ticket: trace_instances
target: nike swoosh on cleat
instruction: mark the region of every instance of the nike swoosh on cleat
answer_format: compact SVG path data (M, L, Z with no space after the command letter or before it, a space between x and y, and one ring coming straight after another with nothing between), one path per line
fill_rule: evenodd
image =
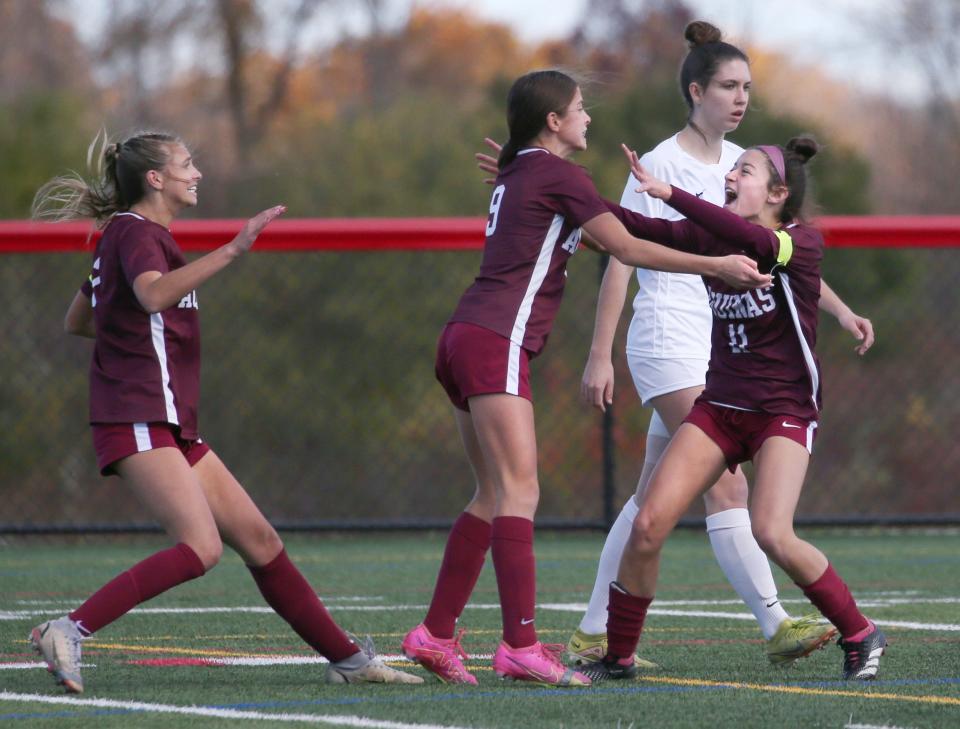
M544 681L548 682L554 679L553 674L545 674L527 666L513 658L509 657L510 661L528 675L540 681Z

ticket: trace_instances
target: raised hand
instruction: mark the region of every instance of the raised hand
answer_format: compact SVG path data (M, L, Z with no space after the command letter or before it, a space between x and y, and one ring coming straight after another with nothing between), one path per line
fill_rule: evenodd
M499 172L497 157L488 155L483 153L475 153L475 158L477 161L477 167L483 171L494 176L483 179L483 182L487 184L494 184L496 176ZM496 155L500 153L502 146L491 138L485 137L483 141L489 147L493 150Z
M236 253L240 254L249 250L253 245L256 239L267 225L286 211L285 205L278 205L273 207L266 209L247 221L241 230L229 245L233 247Z
M632 174L639 183L639 185L636 189L637 192L645 192L655 198L666 201L670 199L671 193L671 186L649 173L640 163L639 157L635 151L628 148L625 144L621 144L621 148L627 159Z

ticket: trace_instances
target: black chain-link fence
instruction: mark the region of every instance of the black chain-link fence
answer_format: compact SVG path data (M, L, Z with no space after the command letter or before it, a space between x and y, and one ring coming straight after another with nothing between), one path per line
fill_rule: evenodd
M449 403L432 373L437 333L478 268L480 251L460 252L255 253L219 275L198 291L205 350L200 430L273 522L282 526L427 525L447 522L463 507L473 488ZM960 415L960 316L960 256L954 249L828 249L825 277L857 311L871 317L879 334L876 346L862 359L852 351L854 341L828 317L822 318L818 351L823 366L825 409L799 512L801 516L957 518ZM91 342L62 334L62 315L89 267L88 254L0 255L0 300L4 316L0 357L0 528L6 531L129 527L150 523L118 478L102 479L97 472L87 421L87 371ZM578 402L579 383L591 336L599 277L597 257L582 251L571 263L565 300L545 353L532 364L542 491L539 522L596 525L605 519L601 416ZM609 508L619 511L639 475L649 411L640 407L621 353L629 304L616 348L618 374L612 450L616 465Z

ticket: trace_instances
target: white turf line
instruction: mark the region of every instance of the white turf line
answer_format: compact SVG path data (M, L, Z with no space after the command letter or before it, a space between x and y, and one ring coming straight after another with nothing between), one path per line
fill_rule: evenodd
M0 695L0 701L27 703L53 704L136 711L140 712L174 714L245 720L269 720L273 721L321 724L336 726L359 727L374 729L465 729L460 727L450 725L418 724L372 719L360 716L344 715L327 715L276 713L191 706L182 706L131 701L123 701L104 699L86 699L63 696L51 696L32 694L20 694L3 691Z
M665 606L741 605L739 601L731 600L706 601L702 600L680 601L665 601L658 602L648 610L648 614L681 617L710 618L753 621L753 615L746 612L736 612L664 609ZM269 606L220 606L191 608L175 607L135 608L131 614L152 614L185 615L227 613L244 613L265 614L274 612ZM929 598L916 598L868 599L857 602L862 607L888 607L904 605L944 604L960 604L959 597ZM887 627L940 632L960 632L960 624L947 624L876 619L872 618L876 624ZM428 605L352 605L348 606L328 605L331 610L374 612L425 611ZM24 610L0 610L0 621L11 621L62 615L64 610L38 609ZM586 610L586 603L576 602L572 603L542 603L537 606L539 610L581 613ZM467 609L488 610L500 610L500 604L472 604L467 604ZM806 603L802 600L785 600L784 603Z

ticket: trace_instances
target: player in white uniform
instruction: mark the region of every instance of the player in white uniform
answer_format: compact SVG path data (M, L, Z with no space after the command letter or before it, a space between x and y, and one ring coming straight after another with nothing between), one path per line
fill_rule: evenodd
M567 656L576 663L605 653L608 587L616 578L620 557L638 511L638 502L662 453L704 386L710 351L711 314L702 280L697 276L636 269L639 286L626 346L629 367L643 405L655 408L648 431L645 461L635 494L627 501L606 539L588 609L567 646ZM722 42L719 29L700 21L689 24L684 34L691 47L681 69L681 88L690 110L687 126L643 156L642 163L653 175L720 206L724 201L724 178L744 150L723 137L737 128L746 110L751 80L747 56L735 46ZM747 507L748 487L739 467L734 475L727 471L705 496L706 524L713 551L726 577L755 616L766 639L766 654L772 663L785 666L823 644L835 634L833 627L808 618L792 619L781 606L768 561L753 536ZM611 258L601 287L594 336L580 391L584 399L602 410L613 401L614 382L612 344L627 291L631 268ZM820 308L835 316L860 342L857 351L862 355L873 343L871 322L855 314L823 283ZM677 220L683 216L660 201L636 192L636 180L628 179L620 204L647 216ZM655 667L637 657L637 664Z

